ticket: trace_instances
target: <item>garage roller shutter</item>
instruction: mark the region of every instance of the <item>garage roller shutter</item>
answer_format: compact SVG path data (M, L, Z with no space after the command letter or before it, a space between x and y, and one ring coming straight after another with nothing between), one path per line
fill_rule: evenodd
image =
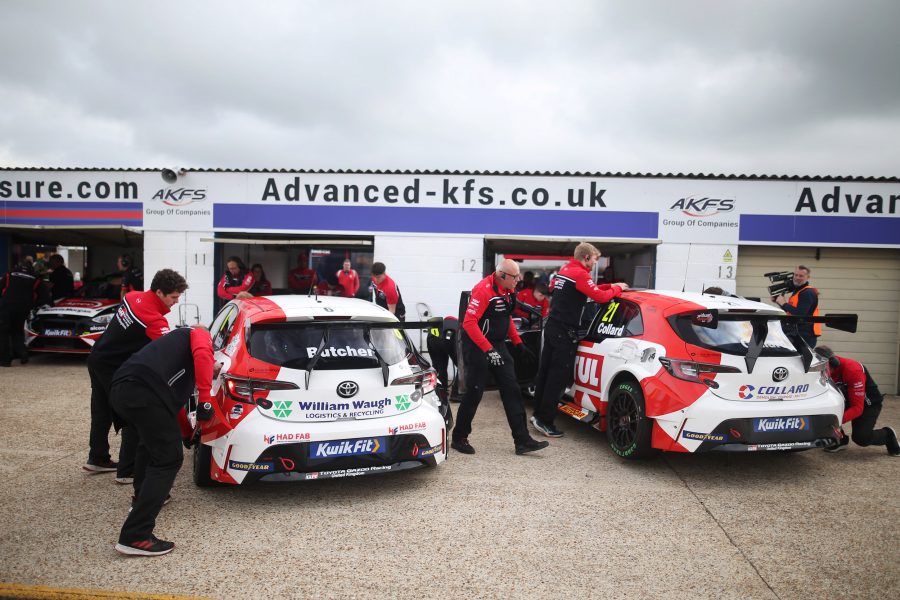
M825 313L857 313L859 317L858 333L850 334L825 327L818 343L830 345L839 355L845 355L860 361L867 367L883 393L896 394L898 387L898 363L900 359L900 336L897 329L900 324L900 250L847 248L821 248L818 261L815 248L786 247L740 246L738 256L737 293L742 296L759 297L768 302L767 289L769 282L762 274L767 272L791 270L800 263L811 268L811 284L820 290L820 312Z

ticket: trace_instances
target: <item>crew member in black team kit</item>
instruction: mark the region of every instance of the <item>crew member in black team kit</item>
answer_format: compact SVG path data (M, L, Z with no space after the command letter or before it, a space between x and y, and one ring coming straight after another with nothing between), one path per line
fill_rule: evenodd
M149 291L136 291L126 294L109 325L92 350L87 361L92 390L91 397L91 422L89 443L90 447L88 459L83 468L88 471L97 472L117 471L116 482L123 484L132 483L136 442L128 427L122 430L122 438L118 463L110 459L108 436L110 426L115 422L117 430L121 424L112 411L109 401L109 390L115 371L133 354L155 339L169 332L169 325L165 316L188 286L184 278L172 269L162 269L155 274Z
M138 441L134 482L135 495L130 513L122 527L115 549L122 554L140 556L153 556L169 553L174 547L174 543L156 538L153 534L157 517L168 495L183 461L182 433L177 416L197 385L199 403L216 402L211 397L211 386L214 375L214 361L211 337L204 327L177 329L150 343L130 358L116 371L111 388L111 400L114 409L136 433Z
M513 324L511 316L515 300L514 290L520 278L518 264L509 259L504 259L496 271L481 281L473 288L463 323L462 344L466 390L457 413L457 421L452 435L451 448L465 454L474 454L475 450L468 441L473 419L483 394L488 372L492 373L499 386L500 394L514 441L516 454L523 454L544 448L549 444L534 440L528 432L526 416L520 390L515 374L513 359L506 347L505 341L508 335L519 354L531 354L522 341Z
M559 401L572 378L578 341L577 332L583 308L589 297L600 304L618 296L629 286L623 283L596 285L589 276L601 253L593 245L583 242L575 248L573 260L563 266L552 281L551 290L551 308L544 330L544 339L536 385L535 401L536 409L531 421L535 428L548 437L562 437L563 433L554 427L554 421Z

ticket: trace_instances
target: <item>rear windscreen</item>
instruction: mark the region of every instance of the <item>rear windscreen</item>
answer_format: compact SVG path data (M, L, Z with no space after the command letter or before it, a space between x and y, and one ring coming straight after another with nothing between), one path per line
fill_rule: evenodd
M713 326L703 326L692 322L692 316L679 316L675 320L676 328L681 338L692 344L729 354L746 355L753 333L753 323L749 320L720 320ZM797 350L785 334L779 319L772 319L765 322L768 330L763 345L761 356L776 356L797 354Z
M293 369L306 370L316 355L321 354L314 366L318 370L375 368L380 366L378 355L388 364L393 365L405 360L411 351L406 337L400 329L367 329L363 327L331 327L324 325L279 324L275 325L261 325L253 328L249 340L248 348L251 356L266 363Z

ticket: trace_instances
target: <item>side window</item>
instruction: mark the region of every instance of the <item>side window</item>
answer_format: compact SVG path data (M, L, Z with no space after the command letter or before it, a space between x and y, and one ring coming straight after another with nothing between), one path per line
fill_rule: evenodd
M227 304L219 313L214 320L210 328L210 332L213 340L213 350L221 350L224 346L228 338L229 333L238 313L237 309L234 304Z
M637 305L629 301L614 299L606 303L599 305L599 309L586 338L587 341L598 342L608 338L631 337L643 334L643 324L640 311Z

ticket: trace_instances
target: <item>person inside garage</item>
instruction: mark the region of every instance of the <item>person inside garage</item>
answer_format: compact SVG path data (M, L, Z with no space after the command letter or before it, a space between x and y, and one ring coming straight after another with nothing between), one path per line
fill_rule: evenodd
M547 447L548 442L534 440L529 433L523 401L515 373L513 361L505 342L508 336L521 355L532 354L523 343L512 321L512 311L515 301L514 290L520 278L518 263L510 259L503 259L496 271L479 282L473 289L465 312L461 342L464 364L465 390L457 414L457 421L452 433L451 448L465 454L474 454L475 450L468 439L472 429L472 422L483 394L488 374L492 374L497 383L509 426L511 430L516 454L523 454Z
M548 287L542 283L537 283L530 287L523 288L516 295L516 306L512 316L523 319L525 323L529 326L548 316L550 308Z
M263 267L259 262L252 265L251 270L254 280L253 286L250 288L249 293L254 296L267 296L272 294L272 286L270 281L268 280Z
M183 461L182 441L184 437L178 415L197 386L199 402L216 402L210 394L215 365L210 333L203 327L177 329L151 342L132 356L116 371L111 387L111 401L114 409L136 433L138 442L134 478L135 493L131 510L121 529L115 549L122 554L137 556L154 556L169 553L174 547L174 543L157 538L153 533L158 515L168 496Z
M372 276L370 284L370 289L374 302L378 305L388 310L396 316L401 321L405 321L405 306L399 288L391 277L386 274L386 266L381 262L376 262L372 264L371 272Z
M318 281L318 277L316 271L308 266L308 257L305 252L301 252L298 256L298 267L288 272L288 286L292 293L297 294L308 294L315 289Z
M114 317L88 356L87 364L91 383L91 422L89 438L89 456L82 469L94 473L117 471L116 483L129 484L133 477L136 442L133 432L127 426L123 428L121 421L111 408L109 398L111 382L116 371L130 356L154 340L169 332L169 324L165 316L177 302L188 286L184 278L178 273L170 269L162 269L155 274L149 291L138 291L127 294L118 308ZM123 431L118 462L112 461L109 452L108 434L112 424Z
M121 276L121 281L120 298L124 298L126 294L135 291L144 291L143 270L135 265L132 256L128 254L121 254L117 260L117 268Z
M535 399L536 407L531 421L535 428L547 437L562 437L564 433L553 426L558 404L566 388L572 380L581 314L588 297L598 303L604 303L620 295L629 285L622 283L596 285L592 280L590 274L600 257L600 251L590 243L582 242L575 249L573 259L561 268L552 280L552 303L544 331L544 339L536 383Z
M25 263L20 263L0 278L0 367L10 367L13 359L18 357L23 365L29 361L24 339L24 325L29 313L34 307L49 302L49 296L46 288L31 266Z
M797 316L819 316L819 299L818 290L810 286L809 280L810 276L810 269L802 264L795 268L793 275L793 293L785 300L785 295L775 296L771 299L782 308L786 313ZM800 337L812 348L816 348L817 340L822 332L822 323L799 323L798 330Z
M900 456L900 443L892 427L873 428L882 408L883 396L866 368L859 362L849 358L837 356L829 346L821 346L816 351L820 356L828 361L828 373L831 379L843 393L845 398L845 409L842 423L852 423L852 441L860 446L886 446L887 452L892 456ZM838 452L849 445L849 439L841 428L842 435L839 443L825 449L828 452Z
M352 268L352 264L350 258L345 258L342 265L342 269L336 272L336 276L338 284L339 295L343 297L350 298L355 297L360 287L358 272Z
M217 296L226 302L238 297L240 293L245 292L249 293L255 282L253 274L239 257L235 256L230 256L226 262L226 270L219 282L217 288Z
M50 289L51 300L54 302L61 299L71 297L74 293L74 278L72 272L66 267L64 258L58 254L52 254L48 261L50 272L48 278Z

